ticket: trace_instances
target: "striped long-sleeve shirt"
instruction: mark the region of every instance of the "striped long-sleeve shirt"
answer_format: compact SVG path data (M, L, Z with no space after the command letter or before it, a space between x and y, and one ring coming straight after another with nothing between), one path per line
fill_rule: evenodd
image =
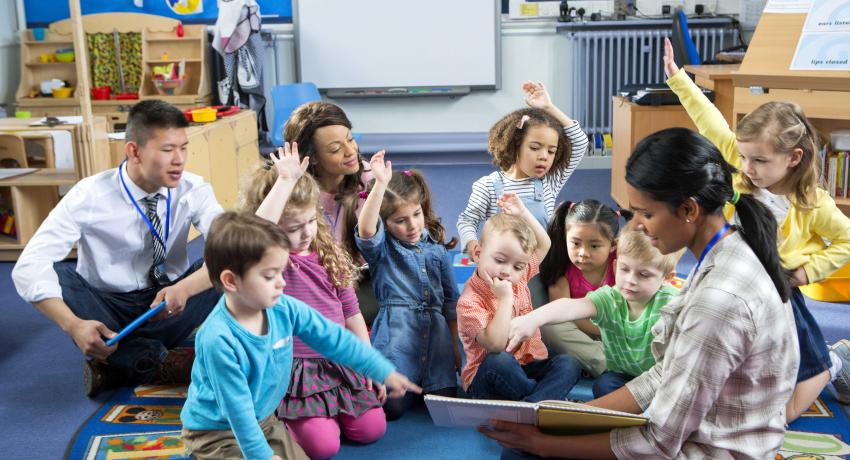
M465 248L469 242L478 239L478 231L481 225L490 217L499 212L494 182L497 175L501 175L504 186L504 192L516 193L520 197L529 197L534 195L534 183L532 178L517 180L511 179L501 171L496 171L477 180L472 187L472 191L466 208L459 216L457 226L461 240L461 248ZM566 182L576 169L587 151L589 143L586 135L582 130L578 122L571 124L563 129L571 144L571 150L570 159L563 166L549 171L543 178L543 191L544 203L548 220L553 213L556 199Z
M284 293L305 303L320 313L326 318L345 328L345 320L360 313L359 306L355 292L352 287L342 288L336 286L331 282L329 274L321 263L317 252L312 252L306 255L290 254L289 263L283 274L286 285ZM293 356L297 358L316 358L323 357L298 338L293 339Z

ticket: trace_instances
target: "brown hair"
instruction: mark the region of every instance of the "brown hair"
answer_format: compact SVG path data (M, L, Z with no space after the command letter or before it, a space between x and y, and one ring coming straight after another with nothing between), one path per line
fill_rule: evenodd
M425 225L432 239L450 249L454 248L457 242L457 238L453 238L449 241L445 242L446 233L440 218L435 215L431 202L431 194L424 176L419 170L406 170L393 174L388 184L381 203L380 214L381 219L385 221L393 213L400 202L417 203L421 204ZM376 181L372 180L369 187L370 193Z
M488 146L490 153L493 157L493 164L505 172L516 163L520 147L530 127L539 126L547 126L555 130L558 134L558 144L553 163L551 168L558 168L569 162L571 153L569 140L564 132L564 126L550 114L541 109L525 108L510 113L495 123L489 131ZM527 120L519 127L520 123L524 116L528 116Z
M224 290L219 277L224 270L229 270L241 277L263 258L267 249L273 247L279 247L288 251L290 247L288 239L280 227L251 213L227 211L221 214L213 220L205 239L204 252L204 260L207 267L210 280L215 288L219 291Z
M783 180L793 187L792 203L800 209L813 209L816 205L816 191L821 177L818 157L820 136L809 121L798 104L784 101L773 101L761 105L747 115L738 123L736 135L738 142L767 142L777 154L787 154L798 147L803 153L801 160ZM746 175L742 174L746 186L752 190L757 188Z
M320 262L328 273L331 282L338 287L349 287L353 285L355 276L351 257L346 251L342 251L335 241L328 223L324 217L319 198L320 190L317 183L309 174L305 174L296 183L284 208L283 215L291 214L297 211L315 208L317 217L317 233L311 244L311 249L318 254ZM241 210L255 213L272 188L278 177L277 169L266 165L258 166L248 178L242 189L239 206Z
M311 158L307 171L315 178L319 177L315 159L316 149L313 139L316 130L323 127L342 125L350 130L353 126L345 113L339 106L325 102L311 102L302 105L294 110L284 126L284 139L288 142L297 142L299 149L299 156L303 159L306 155ZM363 158L358 153L358 161L359 167L357 173L344 176L334 199L342 205L344 210L342 224L344 228L342 246L354 260L360 256L355 243L353 230L357 222L356 208L359 200L359 192L363 191L366 187L361 178L363 171Z
M530 254L537 249L538 245L537 239L532 228L526 220L520 217L511 215L501 212L490 217L485 223L482 230L480 238L480 246L484 247L489 237L495 233L505 232L509 233L515 237L523 250L526 254Z
M617 255L632 257L640 261L653 266L662 272L665 276L674 271L679 260L684 252L685 248L679 250L665 255L652 245L649 236L641 231L634 229L632 225L627 225L617 238Z

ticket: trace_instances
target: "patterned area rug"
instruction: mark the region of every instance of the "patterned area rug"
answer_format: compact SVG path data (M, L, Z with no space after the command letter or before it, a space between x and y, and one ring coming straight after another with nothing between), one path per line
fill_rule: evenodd
M189 458L180 435L181 425L179 415L186 397L186 387L161 386L141 386L134 388L122 388L116 391L108 401L85 422L78 432L67 453L66 458L92 460L146 459L155 459L168 460Z
M143 386L135 388L121 388L80 428L65 458L91 460L146 459L177 460L189 458L180 436L179 413L186 398L186 387ZM806 413L789 427L783 448L774 460L833 460L850 458L850 446L846 443L850 438L850 407L840 405L828 388ZM371 446L358 446L352 453L356 457L381 458L381 452L392 445L406 443L405 439L394 439L394 430L388 430L387 436ZM574 399L588 399L591 385L585 380L578 385L569 396ZM431 425L430 417L421 417L421 432L438 429ZM456 434L466 436L470 434L463 431L440 432L441 436ZM346 458L345 446L338 458ZM423 458L428 458L428 453L423 451Z
M819 399L797 420L790 425L785 437L785 442L782 449L776 456L776 460L826 460L847 459L850 451L850 406L840 404L834 397L831 386L822 392Z

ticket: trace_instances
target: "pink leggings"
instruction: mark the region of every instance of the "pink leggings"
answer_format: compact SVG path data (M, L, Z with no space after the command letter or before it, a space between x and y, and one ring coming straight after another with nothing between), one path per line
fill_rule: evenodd
M382 437L386 430L386 419L383 409L379 407L369 410L358 417L342 414L334 418L324 417L312 417L285 421L293 437L311 459L316 460L325 460L337 454L340 448L340 438L341 430L347 439L356 442L365 444L374 442Z

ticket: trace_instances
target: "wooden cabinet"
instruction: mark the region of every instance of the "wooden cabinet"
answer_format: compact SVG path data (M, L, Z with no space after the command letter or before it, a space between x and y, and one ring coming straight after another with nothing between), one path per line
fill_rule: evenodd
M650 134L670 127L684 127L697 130L684 108L680 105L653 106L637 105L619 96L613 96L613 143L611 189L612 198L622 207L629 206L626 194L625 169L626 163L633 149L639 141ZM715 104L731 126L733 119L733 104L735 93L732 83L732 76L739 67L736 63L731 65L705 65L685 66L685 70L694 75L697 85L713 90L715 94Z
M733 126L734 86L732 80L732 75L739 70L739 64L722 64L718 65L688 65L684 66L685 71L694 76L694 81L698 86L712 90L715 95L714 104L723 115L729 125Z
M256 114L250 110L243 110L233 115L222 118L214 122L205 124L195 124L187 129L188 143L188 156L186 164L186 170L201 176L212 185L217 199L224 208L231 210L236 209L241 180L256 165L260 158ZM117 166L124 158L124 141L114 140L110 142L112 167Z
M628 198L626 192L625 172L627 160L637 143L648 135L666 128L677 127L684 127L697 130L687 113L681 105L649 106L635 104L619 96L613 96L613 147L611 173L611 197L623 208L628 207Z
M0 206L13 212L16 233L14 237L0 234L0 260L15 260L41 224L60 199L59 187L71 186L84 177L86 168L92 168L92 173L107 169L111 166L107 136L107 123L103 117L94 117L93 124L95 137L90 144L83 141L84 131L81 125L29 126L33 119L0 119L0 133L11 133L25 137L39 135L48 131L65 131L70 132L74 169L63 169L45 168L29 174L0 180ZM52 152L45 152L44 166L49 166L55 159ZM43 143L52 147L53 141ZM29 166L41 166L39 163Z

